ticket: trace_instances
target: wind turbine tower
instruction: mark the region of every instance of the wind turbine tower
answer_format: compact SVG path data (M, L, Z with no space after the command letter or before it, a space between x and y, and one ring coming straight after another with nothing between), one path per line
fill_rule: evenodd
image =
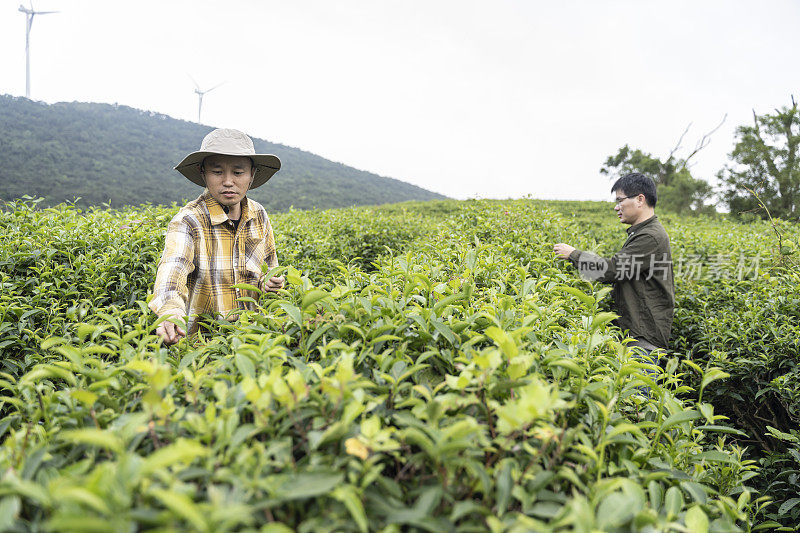
M195 86L195 92L198 96L198 123L201 123L201 115L203 99L204 95L213 90L224 84L224 82L204 91L202 91L196 81L190 76L189 76L192 80Z
M26 44L25 48L26 58L26 98L30 98L30 33L34 16L37 14L41 15L48 14L57 13L57 11L35 11L32 5L32 0L30 3L30 8L27 8L22 5L19 6L19 11L26 14Z

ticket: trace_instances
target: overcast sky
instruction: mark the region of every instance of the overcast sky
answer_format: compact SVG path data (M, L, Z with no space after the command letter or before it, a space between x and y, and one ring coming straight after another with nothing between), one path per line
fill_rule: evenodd
M61 12L35 17L31 35L31 98L47 102L74 101L117 103L197 121L197 98L190 75L205 89L224 82L204 98L202 123L242 129L253 136L300 148L354 167L397 178L455 198L503 198L530 195L536 198L609 199L609 181L598 172L606 157L626 143L662 157L668 153L690 122L682 155L727 113L728 118L707 148L695 157L694 174L709 181L727 161L737 125L752 122L752 108L762 114L789 103L791 93L799 97L800 1L731 0L505 1L425 0L162 1L34 0L35 9ZM25 16L18 11L19 0L0 0L0 93L22 96L25 92Z

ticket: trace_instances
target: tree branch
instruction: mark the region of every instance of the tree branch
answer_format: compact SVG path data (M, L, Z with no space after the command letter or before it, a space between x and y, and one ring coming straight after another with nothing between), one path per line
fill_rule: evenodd
M769 219L769 221L778 239L778 248L779 250L778 255L781 265L785 266L787 260L786 256L782 252L783 246L782 233L778 228L768 208L754 189L745 186L743 187L754 196L760 206L766 213Z
M687 168L688 163L690 159L700 151L710 144L711 137L715 132L719 130L724 123L727 117L727 113L726 112L719 124L711 130L703 135L702 137L695 146L694 150L684 159L681 167L682 169Z
M665 160L666 163L671 160L676 152L680 149L682 141L692 125L691 121L680 136L674 148L670 152L668 156Z

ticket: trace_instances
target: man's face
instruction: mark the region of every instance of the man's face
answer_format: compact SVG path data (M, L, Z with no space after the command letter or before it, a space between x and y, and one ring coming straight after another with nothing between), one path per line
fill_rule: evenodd
M635 196L626 194L620 190L614 191L616 204L614 208L621 223L632 224L639 218L644 202L644 195L640 194Z
M213 198L217 200L221 205L230 207L237 204L243 200L252 182L254 171L250 158L242 156L214 155L204 159L202 172L208 189Z

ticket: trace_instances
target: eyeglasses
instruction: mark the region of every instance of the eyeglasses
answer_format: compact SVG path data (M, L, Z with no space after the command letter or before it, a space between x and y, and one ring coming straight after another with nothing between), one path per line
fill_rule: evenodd
M638 194L636 195L620 197L615 198L615 202L618 206L624 199L635 198L639 196Z

